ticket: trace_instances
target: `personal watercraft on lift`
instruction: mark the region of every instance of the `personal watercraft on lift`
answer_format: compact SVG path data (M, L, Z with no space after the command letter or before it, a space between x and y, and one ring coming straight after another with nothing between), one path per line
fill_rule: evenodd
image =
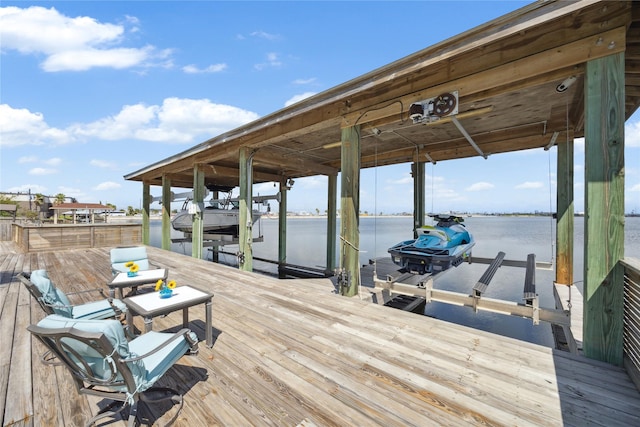
M434 273L445 270L453 266L457 266L471 253L471 249L475 243L472 236L462 223L464 219L458 216L448 215L429 215L437 221L436 226L426 225L416 229L418 238L401 242L388 249L393 262L406 271L418 274Z

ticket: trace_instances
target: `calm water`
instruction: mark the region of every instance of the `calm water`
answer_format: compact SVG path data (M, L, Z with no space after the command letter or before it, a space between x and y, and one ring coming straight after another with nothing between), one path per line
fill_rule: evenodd
M549 218L539 217L474 217L465 219L465 224L476 240L472 255L480 257L494 257L500 250L506 253L506 259L525 260L529 253L535 253L537 261L552 261L555 254L555 222ZM444 320L548 346L554 346L549 324L543 322L534 327L531 320L487 312L474 313L472 309L440 303L431 303L426 307L425 314ZM287 261L292 264L323 268L326 263L326 218L318 217L287 218ZM412 217L387 217L383 218L361 217L360 225L361 264L366 264L370 258L388 257L387 248L398 242L412 237ZM493 279L484 295L490 298L521 302L525 271L521 268L501 267ZM479 264L463 264L459 267L450 270L435 282L435 288L469 294L487 266ZM254 244L254 256L276 261L278 249L278 220L263 218L254 227L254 235L264 235L264 242ZM576 218L574 226L575 235L574 250L574 279L578 288L582 290L583 264L583 218ZM627 218L625 225L625 256L640 258L640 217ZM554 308L554 302L552 290L554 277L553 271L536 270L537 293L540 299L540 308ZM151 221L151 246L161 247L161 229L159 221ZM274 265L254 261L255 271L277 272ZM191 254L191 245L174 243L171 251L187 254ZM235 264L235 256L221 254L221 262ZM228 246L223 250L233 253L237 252L237 246ZM182 233L172 231L172 238L182 237ZM204 251L210 259L210 251Z

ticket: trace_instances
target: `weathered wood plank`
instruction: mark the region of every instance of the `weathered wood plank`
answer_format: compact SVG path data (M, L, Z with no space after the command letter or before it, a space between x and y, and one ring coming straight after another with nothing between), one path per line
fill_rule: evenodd
M335 295L332 281L279 280L148 247L149 256L158 266L168 268L172 280L213 291L214 348L200 347L199 355L183 357L158 383L185 393L185 405L175 425L317 425L571 425L634 425L640 423L640 396L624 371L611 365L559 352L541 346L380 306L363 300ZM33 425L80 425L106 404L105 400L78 395L66 370L40 364L41 344L34 341L28 359L32 366ZM110 278L109 248L48 252L26 255L0 254L0 266L17 272L46 267L55 283L66 291L103 287ZM29 309L30 322L37 322L43 314L34 301L23 308L20 293L11 298L8 286L0 286L1 307L13 306L14 331L21 313ZM166 423L175 413L171 405L153 405L140 411L142 425ZM183 320L180 311L154 320L154 330L178 330ZM201 306L189 309L190 327L203 339L204 335L204 314ZM94 300L97 296L82 294L80 301ZM111 425L125 425L121 419ZM26 388L21 399L28 400ZM6 328L3 317L0 333ZM141 318L133 319L141 327ZM7 395L0 402L7 404Z
M15 324L18 299L18 286L9 286L9 289L5 296L0 314L0 341L4 344L0 346L0 400L2 407L3 426L9 422L13 422L13 418L6 421L7 403L11 398L8 388L10 376L13 338Z
M31 337L26 329L30 322L30 295L26 289L17 282L12 285L18 289L18 295L16 315L11 350L11 366L7 389L9 403L5 410L5 424L21 422L31 423L34 411L32 390L31 359L23 356L30 353Z

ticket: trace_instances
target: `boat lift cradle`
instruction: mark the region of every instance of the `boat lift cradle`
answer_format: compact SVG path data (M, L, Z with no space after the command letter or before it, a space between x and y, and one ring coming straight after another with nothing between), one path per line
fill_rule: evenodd
M387 275L386 280L378 279L374 263L373 283L376 291L386 291L392 294L408 295L424 298L427 304L433 301L473 308L475 312L482 310L532 319L534 325L538 325L540 321L545 321L555 325L571 326L570 311L544 308L540 308L535 288L535 268L550 269L552 264L545 262L536 262L534 254L529 254L526 261L505 260L505 253L501 251L494 258L483 258L468 256L468 262L488 264L487 269L473 287L471 294L467 295L457 292L435 289L433 284L437 278L446 273L449 269L433 274L418 275L407 272L395 277ZM526 268L523 292L523 303L482 297L494 275L501 266L522 267ZM403 283L410 278L418 284Z

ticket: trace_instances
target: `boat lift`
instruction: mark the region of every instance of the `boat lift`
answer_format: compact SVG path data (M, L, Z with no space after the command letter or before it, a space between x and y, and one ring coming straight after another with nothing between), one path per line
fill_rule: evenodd
M373 263L374 267L373 276L374 289L378 291L386 291L390 294L406 295L424 298L427 304L432 301L473 308L475 312L482 310L532 319L534 325L538 325L540 321L545 321L555 325L570 326L571 320L570 311L544 308L539 308L539 302L535 287L535 269L551 269L551 263L545 262L536 262L534 254L529 254L526 261L505 260L505 253L501 251L493 258L484 258L469 256L467 260L469 264L474 263L488 264L487 269L473 287L470 295L450 291L435 289L434 284L436 279L451 269L444 270L434 274L417 275L412 273L402 273L395 277L387 275L386 280L378 279L375 260ZM482 297L496 272L501 266L522 267L526 269L523 291L523 303ZM415 283L405 283L409 280Z
M238 236L229 234L211 233L203 233L203 247L221 247L227 245L236 245L240 242ZM185 206L188 202L193 200L193 191L186 191L188 192L176 193L171 192L170 202L177 201L184 201ZM277 194L261 196L259 195L252 197L253 203L267 205L269 200L281 201L281 195L279 191ZM226 205L230 203L240 202L240 197L224 197L226 198L211 199L206 202L212 205L217 204ZM183 243L192 242L191 234L181 238L172 238L171 243ZM259 236L253 237L252 242L264 242L264 237L259 230ZM162 196L151 197L151 202L158 202L162 203ZM207 197L210 193L209 189L205 189L203 199Z

